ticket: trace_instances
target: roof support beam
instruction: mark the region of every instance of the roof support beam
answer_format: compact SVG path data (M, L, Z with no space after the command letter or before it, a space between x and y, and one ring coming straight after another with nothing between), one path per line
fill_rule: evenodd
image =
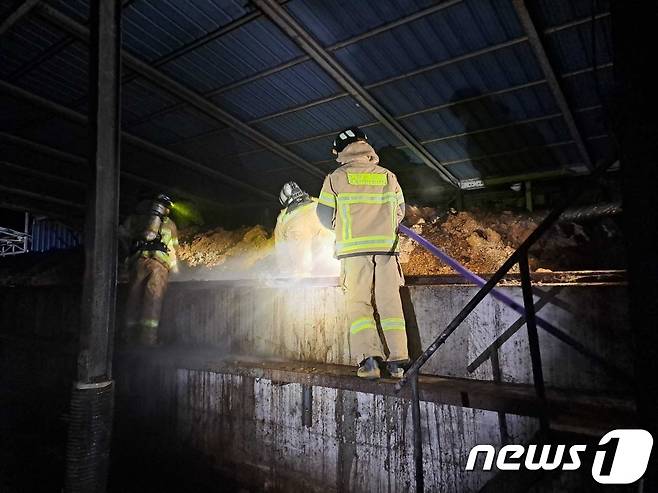
M81 166L88 167L88 159L77 155L68 153L27 139L3 132L0 132L0 142L4 141L14 145L22 147L31 151L51 157L57 160ZM192 193L136 175L123 169L121 171L121 177L127 180L154 188L164 192L169 192L178 197L183 197L195 200L204 201L217 207L223 206L221 203L204 199ZM13 167L27 169L27 167L20 164L11 163ZM86 187L85 183L80 182L82 186ZM56 178L50 174L48 175L54 179Z
M541 39L538 33L534 23L525 4L525 0L513 0L513 5L522 26L526 34L529 43L536 56L543 74L561 112L571 136L574 141L583 160L589 169L594 168L586 146L578 128L568 103L549 60Z
M325 173L309 164L303 159L265 135L249 126L226 111L218 107L215 103L173 79L161 71L122 49L122 57L127 66L149 81L215 120L234 128L239 132L263 147L282 157L303 170L317 177L324 177ZM55 9L45 4L39 8L40 13L50 22L82 40L88 42L89 30L83 25Z
M39 0L25 0L13 11L5 19L0 25L0 36L11 29L11 28L34 8L39 2Z
M455 187L459 187L459 180L449 171L428 151L417 140L413 135L409 132L372 96L323 48L314 40L310 34L277 3L273 0L254 0L255 4L294 41L337 82L358 101L402 142L410 148L426 165Z
M243 182L221 172L207 167L197 162L156 145L126 132L121 132L122 137L128 144L133 145L151 153L207 176L214 178L256 195L269 199L277 199L274 195L259 189L247 183ZM0 90L47 110L61 117L78 124L87 126L88 122L87 117L80 113L31 93L11 84L0 80Z
M0 169L2 167L18 171L18 172L33 176L45 181L49 181L61 183L85 190L88 186L84 182L45 172L23 165L16 164L5 160L0 160Z
M462 1L458 0L438 4L411 15L372 30L326 48L328 52L333 52L373 36L408 23L428 16ZM412 73L392 77L364 86L367 90L387 84L445 66L444 64L457 63L464 60L479 56L522 43L528 41L526 36L489 47L424 67ZM210 91L203 95L208 98L224 93L298 65L311 59L307 54L284 63ZM175 103L129 123L128 127L139 124L169 113L184 107L184 103ZM544 34L549 35L555 32L591 22L591 16L547 29ZM309 107L343 97L348 96L347 92L343 91L330 97L303 105L305 107ZM267 115L258 119L247 122L249 125L266 120L275 115ZM579 71L560 75L563 78L571 77L584 71ZM607 68L613 64L611 63L598 66L598 69ZM604 19L610 14L600 14L596 19ZM287 113L293 112L297 109L291 108ZM226 131L226 129L221 129L216 132ZM155 66L160 66L157 61ZM591 68L583 70L591 71ZM298 109L305 109L300 106Z
M43 194L6 186L0 184L0 191L11 194L22 196L42 202L46 202L73 208L80 210L86 210L86 208L83 204Z

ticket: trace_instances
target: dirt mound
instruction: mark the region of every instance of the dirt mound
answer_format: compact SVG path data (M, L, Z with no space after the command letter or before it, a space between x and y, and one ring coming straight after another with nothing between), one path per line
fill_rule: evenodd
M429 207L418 207L411 205L407 207L405 223L473 272L483 274L495 272L536 227L543 218L543 214L505 211L501 212L473 211L466 212L442 211ZM276 274L274 258L274 243L271 232L259 225L230 231L220 228L205 232L188 231L181 234L180 260L192 269L206 268L221 272L249 273L273 269L272 274ZM556 225L530 250L530 265L532 270L579 270L623 267L623 253L618 252L621 241L620 232L610 223L581 224L567 222ZM400 262L406 275L429 275L453 273L452 269L407 237L402 234ZM516 265L511 272L519 272Z
M440 219L436 214L428 223L424 218L420 218L411 228L472 271L482 273L494 272L514 251L513 247L503 240L502 235L492 227L492 223L479 220L471 213L461 212L447 215ZM453 273L452 269L410 239L403 236L401 240L402 248L401 262L406 275L421 275L444 274Z
M204 267L229 270L248 270L271 254L274 247L274 240L266 229L259 225L252 227L245 227L231 231L219 228L206 232L196 233L189 231L181 233L180 246L178 253L179 259L190 267Z

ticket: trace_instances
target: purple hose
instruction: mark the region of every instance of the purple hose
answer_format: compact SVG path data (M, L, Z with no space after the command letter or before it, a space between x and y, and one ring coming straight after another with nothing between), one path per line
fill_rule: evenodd
M405 234L449 266L467 280L472 282L481 287L487 284L485 280L469 270L461 264L423 237L404 225L400 224L399 231ZM493 297L507 305L523 316L525 316L525 311L524 306L502 292L494 288L490 293ZM537 316L536 318L538 327L553 329L553 325Z

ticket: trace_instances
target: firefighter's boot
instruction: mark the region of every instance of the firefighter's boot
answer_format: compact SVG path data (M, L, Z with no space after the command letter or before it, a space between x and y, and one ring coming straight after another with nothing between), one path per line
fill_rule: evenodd
M380 378L380 370L377 362L374 357L370 357L361 362L357 371L357 376L361 378L370 379L376 379Z

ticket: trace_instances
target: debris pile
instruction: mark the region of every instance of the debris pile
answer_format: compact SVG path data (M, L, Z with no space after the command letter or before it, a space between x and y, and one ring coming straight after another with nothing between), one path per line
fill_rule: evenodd
M544 215L509 211L498 212L480 211L458 212L453 210L443 211L429 207L407 206L405 223L473 272L483 274L495 272L542 220ZM274 255L274 243L271 232L259 225L230 231L219 228L205 232L186 231L181 234L180 261L194 270L207 268L214 273L223 272L249 276L255 272L276 274ZM621 234L613 222L584 225L572 222L564 222L555 226L530 251L530 267L535 271L623 268L623 252L617 251L621 242ZM401 250L400 261L406 275L436 275L453 273L452 269L407 237L401 235ZM517 265L510 272L518 272Z
M180 247L178 254L179 260L191 267L204 267L226 271L247 271L271 255L274 247L274 241L270 233L261 226L257 225L253 227L244 227L231 231L220 228L198 234L191 230L181 232Z

